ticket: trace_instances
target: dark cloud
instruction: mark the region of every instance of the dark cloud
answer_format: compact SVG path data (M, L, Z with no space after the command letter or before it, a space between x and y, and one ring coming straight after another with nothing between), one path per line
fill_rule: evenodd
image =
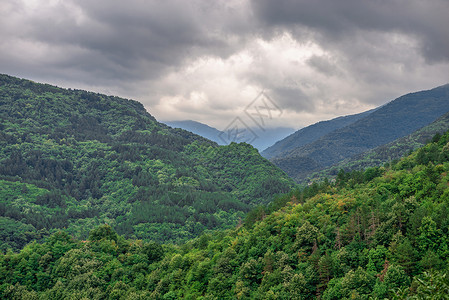
M238 108L262 90L269 91L290 116L307 113L310 121L313 116L353 113L379 105L404 93L443 84L449 82L449 2L445 0L394 0L390 1L330 0L230 0L169 0L161 1L75 0L55 1L1 0L0 5L0 72L74 88L82 88L136 98L167 120L171 112L181 119L197 118L201 111L191 112L188 107L205 107L203 120L227 122L222 115L238 113ZM170 110L167 103L175 103L178 109Z
M307 60L307 64L326 76L334 76L339 74L340 73L337 66L327 57L323 56L314 55Z
M349 0L336 1L330 0L317 0L313 1L301 0L282 0L278 1L262 0L252 0L252 7L261 24L269 28L276 26L295 32L295 26L305 26L312 31L322 35L322 41L334 41L346 36L353 36L357 31L368 32L372 31L385 32L398 32L412 36L419 40L422 53L429 61L449 60L449 19L447 15L449 8L449 2L445 0L431 0L427 1L415 0L371 1Z
M27 7L13 2L2 15L4 22L8 19L7 14L17 15L16 26L3 27L0 31L2 35L17 38L30 43L35 42L54 49L61 48L61 56L46 66L39 66L42 72L52 67L65 68L72 72L77 69L86 75L86 81L103 79L136 80L143 76L147 79L160 77L163 73L173 69L190 58L205 55L226 57L234 52L236 48L242 45L243 36L236 36L231 32L223 32L224 21L237 21L238 15L232 13L232 8L225 8L225 2L215 2L211 4L197 6L194 2L180 1L107 1L62 1L52 6L31 8L35 11L27 17ZM10 44L12 52L18 46Z
M299 86L294 87L282 87L274 88L271 92L272 96L271 97L277 101L283 110L288 110L298 112L315 112L316 108L314 101L315 100L310 98L304 93L303 93Z

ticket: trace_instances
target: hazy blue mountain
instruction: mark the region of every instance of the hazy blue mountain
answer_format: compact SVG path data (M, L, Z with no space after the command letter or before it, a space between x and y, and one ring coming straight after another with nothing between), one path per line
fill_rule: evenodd
M215 142L220 145L224 145L225 144L222 139L219 138L221 131L202 123L190 120L185 120L183 121L164 121L162 122L173 128L180 128L191 132L206 138L210 140Z
M335 130L351 124L373 112L375 110L370 110L368 111L357 114L339 117L325 121L321 121L312 125L303 128L297 131L283 139L278 141L273 145L261 152L261 155L267 158L273 158L277 156L282 156L284 153L305 145L315 141L321 137Z
M288 136L292 134L296 129L285 127L277 127L275 128L267 128L263 131L257 127L253 129L258 136L251 144L260 151L262 152L278 140L283 139Z
M162 122L174 128L180 128L191 132L206 138L215 142L221 145L226 145L225 141L227 141L225 133L217 129L205 124L196 121L188 120L183 121L168 121ZM284 138L293 132L294 132L294 128L282 127L278 127L274 128L264 128L264 130L257 128L251 128L252 132L255 134L254 139L249 143L260 151L265 149L277 141Z
M298 181L306 178L309 174L330 166L344 159L361 153L405 136L429 124L444 114L449 111L449 84L430 90L407 94L394 100L355 122L331 132L313 142L286 152L272 159L274 163Z

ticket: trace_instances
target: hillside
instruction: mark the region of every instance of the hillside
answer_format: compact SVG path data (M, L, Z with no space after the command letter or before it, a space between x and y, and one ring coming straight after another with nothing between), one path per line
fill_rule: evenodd
M272 162L298 181L302 180L312 173L330 166L344 159L348 158L405 136L429 124L444 114L449 111L449 84L433 89L409 94L402 96L379 108L375 111L353 123L330 133L313 142L285 153L280 157L273 158Z
M285 204L275 211L261 208L248 216L243 226L235 229L206 234L181 246L161 245L135 240L127 240L116 234L108 224L92 230L87 241L82 242L62 233L53 234L44 244L32 243L19 252L0 255L0 297L7 299L59 299L63 298L114 299L319 299L327 300L354 299L445 299L449 288L447 260L449 256L448 214L449 180L449 132L388 168L372 168L363 172L342 174L335 184L315 185L303 191L296 190L277 198L276 202Z
M278 141L273 145L261 152L261 155L269 159L277 157L281 157L290 151L313 142L337 129L347 126L368 115L375 110L371 110L365 112L353 115L344 116L325 121L321 121L312 125L308 126L297 131L285 138Z
M259 155L257 150L246 144L232 144L222 147L202 137L180 129L173 129L156 121L139 102L78 90L68 90L0 74L0 223L2 227L2 250L9 246L17 250L33 239L39 239L62 228L76 237L86 238L86 230L107 222L120 233L128 237L176 242L197 236L205 230L234 227L251 207L269 202L272 195L289 190L294 184L285 174Z
M329 179L336 176L340 170L348 171L361 170L370 167L382 166L383 165L399 159L411 151L423 146L429 141L448 130L449 130L449 113L447 113L435 121L407 136L398 139L390 143L380 146L368 151L342 161L317 173L314 173L303 181L308 182L317 180L319 181L325 178Z

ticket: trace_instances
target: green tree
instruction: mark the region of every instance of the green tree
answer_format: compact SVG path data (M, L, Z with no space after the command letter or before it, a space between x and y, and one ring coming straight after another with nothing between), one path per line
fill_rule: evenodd
M419 246L421 253L425 253L430 250L434 252L441 257L444 257L447 253L448 249L447 248L446 240L444 239L444 235L441 229L437 228L435 221L431 217L427 216L423 218L421 226L419 229L420 234L418 238Z
M89 240L92 241L99 241L103 239L116 241L117 243L118 237L117 233L113 230L111 226L107 224L106 224L93 229L89 234Z

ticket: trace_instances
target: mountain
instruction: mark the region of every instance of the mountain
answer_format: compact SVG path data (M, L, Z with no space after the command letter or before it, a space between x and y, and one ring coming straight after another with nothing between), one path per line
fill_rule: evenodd
M360 176L356 173L342 174L334 184L325 183L312 185L304 190L295 190L276 198L277 208L261 207L249 213L242 226L228 230L205 234L182 245L159 245L153 242L145 242L120 236L107 224L91 230L87 240L82 241L62 232L53 234L43 243L31 243L17 253L0 253L0 298L5 299L321 299L325 300L348 299L447 299L449 269L447 263L449 244L448 226L449 222L448 204L449 186L449 133L446 134L389 167L368 169Z
M221 131L202 123L190 120L184 121L164 121L165 124L174 128L180 128L191 132L204 137L215 142L220 145L228 144L227 138L225 136L225 132ZM258 128L249 128L255 134L255 138L249 143L260 151L265 149L276 141L285 137L293 132L295 130L292 128L285 127L267 128L262 129Z
M336 176L341 169L347 172L355 170L362 170L369 167L381 166L385 164L399 159L411 151L423 146L429 141L436 138L441 134L449 130L449 113L446 113L435 121L411 134L384 145L379 146L373 149L346 159L330 167L313 174L306 178L305 182L309 182L326 178L328 179Z
M338 117L331 120L323 121L314 124L301 129L281 140L279 140L273 145L261 152L261 155L269 159L277 157L282 157L285 153L313 142L317 140L321 137L337 129L344 127L357 121L373 112L375 110L370 110L358 114Z
M274 128L264 128L263 130L259 128L253 128L253 130L258 137L252 142L252 145L260 151L262 156L262 152L274 143L292 134L296 130L288 127L276 127Z
M429 90L413 93L402 96L394 100L355 122L325 135L313 142L292 150L277 157L270 160L298 181L302 180L312 173L330 166L346 158L359 154L407 135L429 124L444 114L449 111L449 84Z
M293 186L292 180L283 172L259 155L258 151L249 145L232 143L227 146L220 146L209 140L184 130L171 128L156 121L139 102L80 90L64 89L0 74L0 223L7 237L2 236L3 246L15 249L34 239L38 240L51 233L61 229L77 237L85 238L86 229L106 223L125 236L152 240L177 242L199 235L202 231L235 226L245 213L253 207L270 201L273 195L287 191Z
M191 132L201 136L215 142L220 145L225 145L224 141L218 137L223 133L215 128L214 128L202 123L190 120L183 121L162 121L167 125L174 128L180 128Z

